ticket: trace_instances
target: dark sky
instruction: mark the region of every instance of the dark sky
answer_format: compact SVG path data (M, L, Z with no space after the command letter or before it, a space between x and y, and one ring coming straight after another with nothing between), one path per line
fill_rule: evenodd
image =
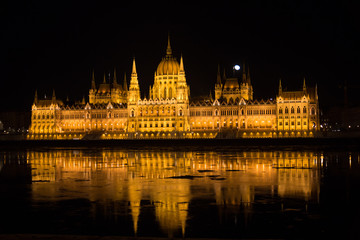
M348 1L262 1L252 0L233 3L223 3L208 1L207 5L190 5L179 2L160 5L146 4L142 1L133 1L133 4L115 5L101 1L21 1L11 0L1 7L1 78L0 111L21 110L30 110L36 88L40 97L50 96L54 88L58 97L79 100L88 94L91 72L94 68L97 82L101 82L104 72L112 72L116 66L118 78L122 80L125 71L130 78L132 57L136 58L137 68L142 95L148 95L149 85L153 83L154 71L165 54L168 32L170 32L173 53L178 59L183 55L187 81L191 88L191 96L208 94L214 88L218 63L230 75L234 64L246 61L250 67L255 99L276 97L280 77L284 87L290 90L301 89L304 76L311 87L318 83L321 105L325 107L343 102L343 83L348 83L350 100L354 104L360 104L356 94L360 89L358 73L360 66L359 57L360 43L357 6Z

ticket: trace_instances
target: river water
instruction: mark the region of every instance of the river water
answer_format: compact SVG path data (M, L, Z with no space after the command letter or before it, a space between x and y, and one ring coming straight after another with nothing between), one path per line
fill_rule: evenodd
M189 238L308 238L339 237L343 239L355 239L360 237L360 156L358 151L336 150L336 151L306 148L287 148L271 147L260 150L256 148L170 148L43 148L0 150L0 234L57 234L144 237Z

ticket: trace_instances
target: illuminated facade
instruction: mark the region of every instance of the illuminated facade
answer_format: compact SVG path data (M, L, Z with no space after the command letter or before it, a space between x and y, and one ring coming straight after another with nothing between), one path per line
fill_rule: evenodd
M209 98L198 101L191 101L190 94L190 88L187 84L183 59L181 55L180 64L173 55L169 39L165 57L161 60L154 75L154 84L150 86L148 98L141 99L135 59L133 61L129 88L125 76L123 85L118 83L115 70L112 83L107 82L105 75L103 81L97 88L93 72L90 86L88 103L84 99L79 103L68 105L57 99L54 91L51 99L39 100L36 93L32 109L31 125L29 130L28 139L139 139L172 138L247 138L300 137L314 137L319 128L319 110L317 88L308 88L303 81L303 89L299 91L283 91L280 80L278 95L275 100L253 100L253 88L251 83L250 72L243 67L241 79L222 76L219 68L215 88L215 99Z

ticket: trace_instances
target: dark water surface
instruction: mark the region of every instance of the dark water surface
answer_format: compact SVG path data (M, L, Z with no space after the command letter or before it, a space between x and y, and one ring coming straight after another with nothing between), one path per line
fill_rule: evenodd
M265 150L218 147L219 148L178 148L122 148L41 148L0 150L0 234L59 234L163 237L222 238L307 238L337 237L343 239L360 239L360 156L358 151L339 150L333 151L317 149L312 150L273 147Z

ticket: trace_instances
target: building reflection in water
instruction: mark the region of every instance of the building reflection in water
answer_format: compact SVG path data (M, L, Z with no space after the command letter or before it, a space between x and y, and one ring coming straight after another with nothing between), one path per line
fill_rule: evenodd
M265 192L280 198L294 198L309 201L318 202L320 189L320 169L323 164L323 155L312 152L296 152L284 151L262 152L257 151L241 152L234 151L225 153L217 152L131 151L105 150L101 151L77 150L57 150L48 152L29 151L26 156L27 164L31 166L32 188L32 198L36 201L57 201L67 199L87 199L92 202L102 202L106 204L128 202L128 212L132 217L134 234L141 230L140 215L145 207L154 209L154 218L164 233L171 237L175 234L185 236L186 223L189 218L189 207L193 199L212 199L221 210L226 206L237 206L250 212L256 195ZM193 189L202 189L199 192ZM109 212L104 214L113 215Z

